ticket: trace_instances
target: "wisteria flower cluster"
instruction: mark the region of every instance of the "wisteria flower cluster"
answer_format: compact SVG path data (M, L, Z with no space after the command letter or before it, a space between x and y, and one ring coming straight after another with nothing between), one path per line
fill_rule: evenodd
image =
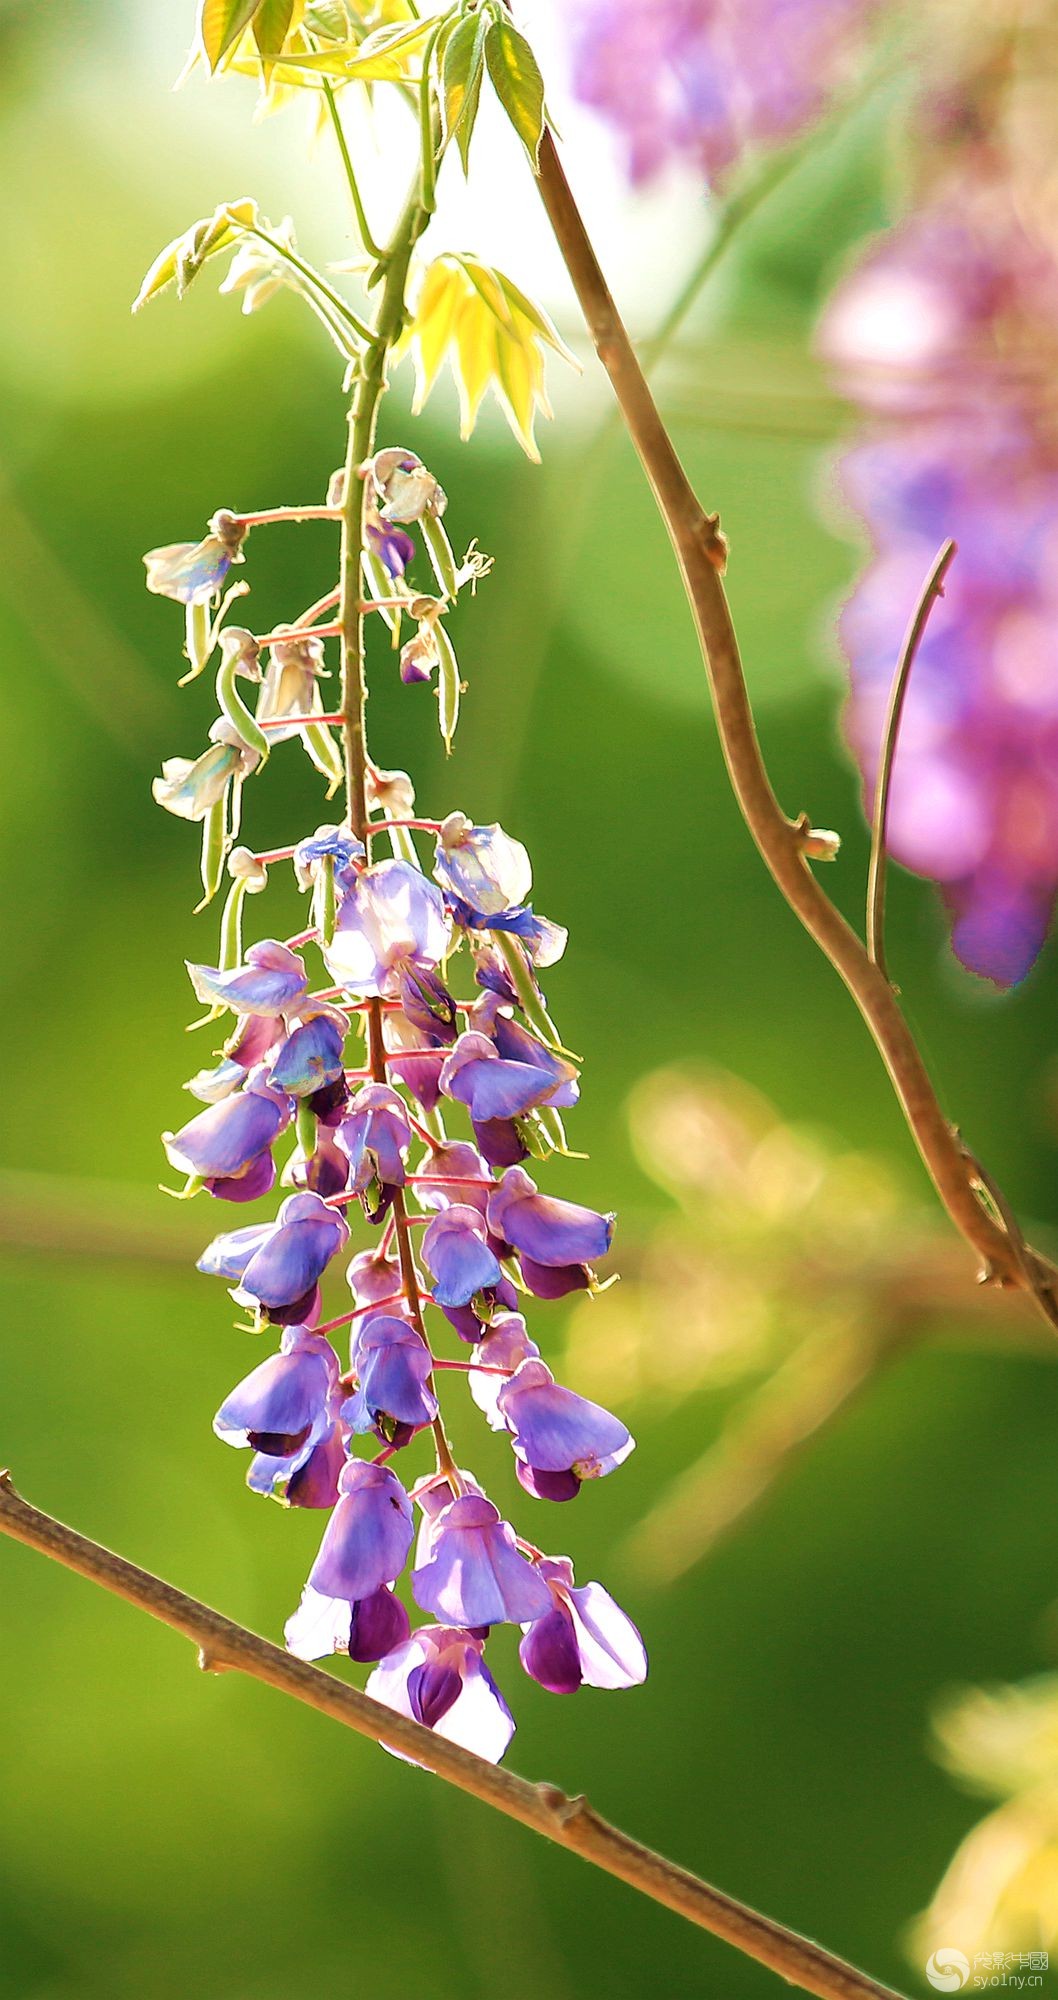
M953 536L960 553L917 655L895 765L888 827L891 850L904 865L938 882L952 914L954 951L970 970L1007 987L1028 972L1046 936L1058 887L1058 719L1052 663L1058 638L1058 440L1049 412L1058 320L1058 258L1018 213L1002 180L973 169L947 181L924 207L876 244L839 289L824 318L821 343L847 389L870 413L870 428L844 458L841 476L846 497L869 534L873 557L843 615L842 634L852 673L847 732L872 797L887 698L909 603L942 539Z
M867 0L695 0L586 0L570 14L574 88L580 100L602 114L620 136L632 180L644 183L673 162L689 165L714 184L749 151L781 142L816 117L862 45L864 27L874 9Z
M170 1164L187 1177L183 1191L238 1205L288 1188L273 1219L223 1231L203 1250L198 1269L224 1280L256 1330L276 1329L280 1346L231 1391L214 1419L219 1438L251 1453L248 1483L253 1492L329 1515L286 1644L305 1660L339 1652L374 1667L367 1688L383 1702L487 1758L500 1758L516 1725L483 1655L493 1625L520 1627L522 1666L543 1688L628 1687L644 1679L647 1661L637 1629L597 1581L578 1586L567 1558L548 1555L516 1532L471 1473L453 1463L438 1390L445 1372L462 1373L487 1425L509 1438L516 1481L534 1501L565 1503L625 1461L634 1443L621 1419L557 1382L528 1328L524 1306L601 1288L595 1268L609 1253L615 1218L542 1191L527 1165L566 1150L562 1113L578 1101L578 1072L552 1025L537 975L562 957L567 934L533 907L530 857L500 826L416 818L410 778L367 764L364 821L322 824L287 849L255 853L234 843L240 791L278 742L298 736L325 773L343 770L321 698L330 598L278 633L259 637L224 622L227 578L253 523L289 513L339 513L341 479L325 507L249 516L220 511L203 543L148 554L148 588L186 604L192 669L219 651L219 715L200 758L167 762L154 794L170 813L205 822L204 897L229 873L219 963L188 966L206 1021L235 1017L215 1062L187 1085L204 1107L164 1141ZM428 597L407 582L419 523L443 585L459 577L440 523L446 496L414 452L392 447L358 468L365 485L365 584L384 570L386 597L364 608L410 618L416 634L398 653L401 679L420 683L438 666L446 596ZM263 893L276 865L290 864L312 919L297 937L241 944L244 897ZM323 1320L322 1287L351 1242L354 1213L366 1232L346 1267L352 1307ZM422 1435L433 1444L433 1465L410 1483L397 1468ZM415 1626L395 1585L410 1567L410 1599L427 1622ZM317 952L325 981L313 986L305 954ZM254 711L244 703L239 681L258 688ZM332 1338L349 1328L347 1362Z

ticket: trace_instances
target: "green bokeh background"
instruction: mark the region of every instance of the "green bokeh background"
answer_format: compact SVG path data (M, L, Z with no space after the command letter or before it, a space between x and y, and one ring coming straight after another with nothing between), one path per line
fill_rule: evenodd
M270 1635L295 1603L320 1520L255 1502L208 1427L213 1408L253 1360L220 1292L189 1267L219 1217L157 1196L159 1128L181 1121L187 1003L180 958L209 956L214 916L194 918L195 834L152 807L148 780L165 754L193 754L209 716L207 688L176 693L180 618L142 590L141 550L190 533L215 506L314 495L341 454L342 412L331 355L287 299L246 323L212 286L131 323L126 304L160 242L220 198L264 185L276 212L290 133L250 127L242 91L209 128L168 95L183 29L156 0L134 8L82 1L62 9L0 8L0 168L9 191L0 386L4 1040L3 1423L0 1451L26 1495ZM1017 1678L1054 1662L1049 1606L1058 1576L1058 1375L1047 1362L951 1348L913 1353L797 1465L739 1533L675 1589L655 1590L621 1567L626 1530L719 1422L708 1399L667 1417L629 1410L640 1448L622 1475L563 1513L550 1538L612 1587L644 1627L653 1662L644 1690L555 1701L519 1676L510 1635L497 1639L498 1671L518 1712L515 1767L559 1783L725 1887L917 1993L900 1941L975 1813L928 1756L928 1710L952 1682ZM264 1689L198 1674L185 1642L26 1551L0 1545L0 1992L6 2000L273 2000L332 1991L424 1996L767 1996L773 1978L583 1865ZM623 1106L632 1083L654 1065L700 1057L747 1077L783 1112L882 1153L916 1196L922 1180L880 1069L852 1006L765 879L727 791L698 660L661 529L626 446L592 437L603 397L592 367L532 468L493 421L460 447L446 389L410 437L450 490L453 539L479 535L497 568L455 629L470 690L452 764L442 762L431 702L375 659L370 718L375 756L415 771L422 809L500 819L532 849L540 905L571 926L572 948L549 988L569 1043L590 1055L567 1192L619 1208L631 1244L663 1204L632 1158ZM752 224L661 378L663 398L705 502L721 506L732 543L731 591L779 796L845 836L829 885L851 917L860 910L866 853L856 783L839 742L833 611L858 557L819 523L834 410L806 355L813 311L846 246L885 217L879 104L813 156ZM998 1003L953 971L932 892L899 876L891 894L891 957L946 1099L1023 1214L1054 1222L1053 950L1021 992ZM261 630L327 587L328 529L281 530L252 546L253 617ZM267 846L316 821L316 780L292 745L250 799L251 838ZM456 1439L505 1504L517 1505L509 1465L457 1404ZM138 1254L94 1255L95 1214L145 1245ZM268 931L296 927L293 893L277 888ZM548 1349L562 1353L562 1308L542 1310Z

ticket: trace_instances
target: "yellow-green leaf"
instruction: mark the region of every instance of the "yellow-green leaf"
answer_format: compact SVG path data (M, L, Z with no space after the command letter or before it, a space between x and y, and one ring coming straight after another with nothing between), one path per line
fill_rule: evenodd
M172 283L176 284L178 295L182 296L206 260L223 251L236 242L244 229L253 227L257 220L256 204L248 197L222 206L212 215L197 222L162 251L148 270L132 308L134 312Z
M465 174L468 168L469 149L479 104L484 67L484 46L487 29L487 15L468 15L461 20L448 38L445 46L442 73L441 105L445 141L456 138Z
M201 0L199 15L199 35L202 47L211 72L215 72L222 59L253 19L261 4L261 0Z
M295 0L262 0L252 21L253 38L261 57L270 57L279 55L294 22Z
M527 455L538 456L533 431L535 411L551 415L544 387L544 343L577 365L547 317L503 274L466 255L446 253L427 267L406 342L415 353L417 380L414 408L417 412L426 401L445 357L449 355L460 399L462 436L471 433L483 397L490 385Z
M538 170L538 157L545 121L543 81L530 45L522 34L507 19L493 19L485 36L485 56L490 76L498 98L527 152L534 171Z

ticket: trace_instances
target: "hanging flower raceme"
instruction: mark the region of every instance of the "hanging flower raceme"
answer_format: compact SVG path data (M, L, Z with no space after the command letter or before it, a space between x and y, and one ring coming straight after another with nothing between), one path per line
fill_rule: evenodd
M611 124L621 143L632 180L646 181L675 161L715 182L749 150L781 142L821 113L829 93L854 71L862 46L864 25L874 8L865 0L716 0L588 0L570 14L576 95Z
M201 1272L223 1278L255 1328L281 1327L280 1345L227 1395L213 1422L218 1438L248 1452L251 1491L327 1515L318 1551L285 1641L304 1660L338 1653L375 1667L367 1686L381 1702L491 1759L502 1756L515 1724L482 1656L489 1627L502 1621L522 1629L521 1663L541 1687L630 1686L646 1672L639 1635L597 1583L577 1589L569 1563L526 1544L470 1472L453 1466L438 1385L463 1380L486 1425L510 1439L516 1480L535 1498L565 1499L623 1462L633 1443L621 1420L557 1384L517 1306L520 1286L542 1298L597 1285L594 1267L610 1246L614 1218L542 1193L519 1163L566 1150L560 1114L578 1102L578 1075L553 1029L535 973L560 958L566 933L533 913L528 852L498 825L476 825L461 813L420 822L408 774L362 763L367 824L327 821L280 849L233 847L240 784L280 744L299 735L330 784L334 777L320 692L333 626L313 627L339 593L262 639L223 622L231 591L210 626L204 625L247 528L270 515L217 516L209 544L151 556L151 585L185 601L194 671L219 648L218 719L198 764L169 764L155 792L166 809L204 824L203 881L229 877L218 953L187 970L208 1024L227 1014L230 1030L187 1086L200 1108L163 1143L186 1188L243 1204L288 1188L276 1214L215 1236L198 1261ZM443 623L461 586L487 567L471 555L457 567L440 524L446 495L413 451L388 446L364 465L362 575L398 645L405 615L417 628L401 655L406 678L437 671L446 741L451 734L454 666ZM311 897L307 927L291 938L243 942L244 899L265 891L277 862L290 860L298 893ZM345 1268L352 1304L323 1321L323 1289L348 1242L352 1217L364 1232ZM441 594L418 597L402 579L416 552L407 525L421 533ZM407 1489L387 1460L420 1452L431 1443L434 1465ZM330 1335L348 1326L349 1368L343 1372ZM322 510L331 516L345 489L337 479ZM254 713L242 697L247 682L258 688ZM374 859L384 830L393 856ZM413 1500L422 1516L415 1555Z
M875 245L839 288L823 319L820 344L846 392L864 405L870 426L844 457L840 475L844 497L871 537L872 558L842 616L841 635L852 669L846 729L872 806L889 694L907 616L942 541L953 537L959 551L915 656L893 768L886 843L901 864L937 882L951 916L954 952L970 970L1005 988L1026 976L1042 945L1058 893L1058 714L1051 666L1058 635L1053 553L1058 535L1058 454L1048 413L1057 348L1058 263L1051 246L1030 233L1002 186L969 175Z

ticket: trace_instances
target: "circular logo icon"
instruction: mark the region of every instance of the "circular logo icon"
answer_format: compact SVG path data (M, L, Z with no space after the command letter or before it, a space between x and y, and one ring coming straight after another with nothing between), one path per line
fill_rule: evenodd
M969 1960L960 1950L950 1947L940 1947L932 1953L926 1964L926 1975L931 1985L940 1992L953 1993L962 1989L969 1979L971 1969Z

